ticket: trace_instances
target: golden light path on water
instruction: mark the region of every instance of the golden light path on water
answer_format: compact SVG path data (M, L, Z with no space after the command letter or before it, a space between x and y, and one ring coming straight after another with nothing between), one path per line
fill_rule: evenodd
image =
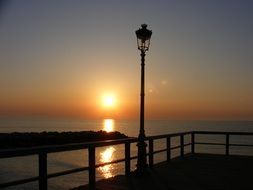
M114 147L111 146L111 147L106 148L105 150L100 153L100 163L104 163L113 161L114 157L114 152L116 151ZM102 174L104 178L109 178L114 176L113 169L114 171L114 167L113 164L108 164L110 165L106 165L98 168L101 173Z
M114 154L116 150L113 146L109 146L111 147L108 147L102 151L100 152L99 157L99 161L100 163L104 163L113 161L114 157ZM104 178L109 178L114 176L114 174L113 170L115 169L113 165L114 164L110 164L98 168L98 169L101 173ZM103 130L107 132L111 132L115 130L114 128L115 128L114 120L112 119L104 119L103 122Z
M103 122L103 130L107 132L111 132L114 131L114 120L112 119L104 119Z

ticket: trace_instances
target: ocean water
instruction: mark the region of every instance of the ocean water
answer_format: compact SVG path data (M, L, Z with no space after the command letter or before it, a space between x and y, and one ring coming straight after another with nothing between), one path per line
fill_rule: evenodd
M6 118L0 118L0 133L5 132L31 132L54 131L85 131L90 130L97 131L101 130L112 131L118 131L132 137L137 137L139 129L139 122L131 120L115 120L111 118L102 120L86 120L68 119L36 118ZM253 132L253 121L182 121L160 120L147 120L145 123L146 136L188 131L195 130L220 131L230 131ZM36 176L38 175L38 158L35 154L34 156L29 156L13 158L0 159L0 183L4 182ZM48 154L48 173L52 173L80 167L88 165L88 155L87 150L79 150L77 151L72 151ZM49 189L53 190L60 189L64 190L88 183L88 172L82 172L55 178L49 179ZM111 161L117 159L124 158L124 145L96 148L96 163L101 163ZM96 175L97 180L112 177L120 174L124 174L124 163L120 163L97 168ZM200 145L195 148L199 152L203 152L224 153L224 146L206 147ZM225 142L224 136L198 136L195 141L221 142ZM13 190L32 190L38 189L38 183L34 182L18 186L14 186L6 189ZM253 138L248 136L242 137L231 136L231 143L253 144ZM241 147L236 148L231 148L231 154L242 154L253 155L253 148ZM155 150L161 149L165 147L165 140L157 140L154 144ZM166 159L165 153L155 155L155 163ZM137 154L136 144L131 144L131 157ZM131 169L135 170L136 160L131 160ZM172 145L177 145L179 142L179 137L172 140ZM173 157L179 155L179 151L176 150L171 153ZM186 137L185 143L189 142L190 139ZM187 147L186 152L191 148Z

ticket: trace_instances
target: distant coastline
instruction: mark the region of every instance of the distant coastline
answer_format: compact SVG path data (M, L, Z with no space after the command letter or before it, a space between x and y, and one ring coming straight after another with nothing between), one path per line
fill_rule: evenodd
M0 133L0 149L20 148L29 147L39 146L52 145L59 145L73 143L93 142L96 141L109 140L125 138L129 138L126 135L116 131L114 132L106 132L101 130L101 131L94 132L96 131L91 131L69 132L39 132L41 133L33 132L28 132L22 133L18 132L8 133Z

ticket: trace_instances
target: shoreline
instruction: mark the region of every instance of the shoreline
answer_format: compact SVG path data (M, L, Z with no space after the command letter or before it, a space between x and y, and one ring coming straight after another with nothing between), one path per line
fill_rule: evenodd
M71 131L63 132L22 132L4 133L0 133L0 150L2 149L21 148L41 146L50 145L60 145L72 143L79 143L99 141L107 140L111 140L125 138L129 138L126 135L117 131L112 132L108 132L100 130L101 131L89 131L69 132Z

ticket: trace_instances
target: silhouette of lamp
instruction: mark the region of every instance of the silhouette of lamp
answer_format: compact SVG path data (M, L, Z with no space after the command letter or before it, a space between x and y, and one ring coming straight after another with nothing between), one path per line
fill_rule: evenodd
M147 29L147 25L146 24L142 24L140 29L139 29L135 32L137 37L137 44L138 48L141 52L141 90L140 97L141 95L140 108L140 126L138 140L137 146L138 148L137 167L137 173L141 174L145 173L146 169L147 169L147 159L146 155L147 151L146 152L147 143L146 145L145 140L144 119L144 106L145 86L145 57L146 53L149 49L151 36L152 35L152 31Z

